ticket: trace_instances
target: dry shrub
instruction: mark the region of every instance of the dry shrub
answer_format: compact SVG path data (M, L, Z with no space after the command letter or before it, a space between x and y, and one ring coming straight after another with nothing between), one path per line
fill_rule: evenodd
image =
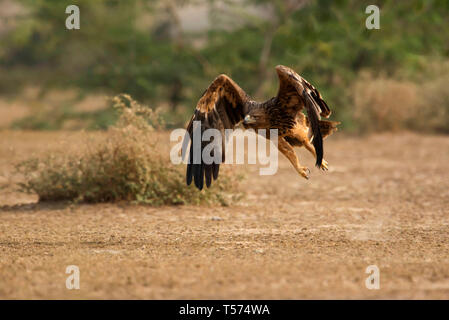
M105 138L102 142L90 140L81 150L67 152L63 150L40 158L33 158L19 164L18 169L26 179L20 186L22 191L38 194L40 201L48 201L69 200L89 202L107 202L124 200L155 205L165 205L216 203L225 205L241 196L236 190L237 178L227 175L225 170L220 177L209 189L200 192L195 188L185 186L185 166L175 166L160 152L168 147L155 137L158 133L154 130L162 123L158 113L137 103L127 95L119 95L113 99L113 104L120 116L117 124L109 129ZM231 189L234 194L228 194Z
M353 117L362 132L385 131L394 131L407 129L421 131L445 133L449 133L449 62L439 64L439 69L432 72L430 67L412 82L407 80L398 80L385 77L374 77L368 73L362 73L352 88L352 98L354 105Z
M416 112L412 120L409 124L410 128L421 131L434 132L449 133L449 73L440 76L430 81L424 81L421 88L419 88L419 94L420 98L418 103Z
M393 80L384 77L376 78L367 73L363 73L359 78L353 87L354 117L360 129L367 132L378 131L395 131L405 128L409 122L416 109L418 97L417 96L417 86L411 82Z

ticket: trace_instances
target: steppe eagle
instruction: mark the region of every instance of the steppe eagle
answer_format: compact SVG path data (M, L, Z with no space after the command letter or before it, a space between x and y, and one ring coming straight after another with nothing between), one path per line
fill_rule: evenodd
M224 162L224 130L234 128L242 122L244 129L278 129L278 150L286 156L300 175L308 180L310 171L307 167L302 166L293 148L303 146L316 157L316 166L324 170L328 170L328 164L323 158L323 139L335 131L339 122L321 120L321 117L329 118L331 111L317 89L291 69L285 66L277 65L276 70L280 84L277 96L261 103L252 100L231 78L224 74L220 75L211 83L198 102L193 115L187 127L187 131L184 143L191 140L193 136L193 121L201 121L201 133L210 128L218 129L223 135L222 162ZM190 185L193 179L196 187L201 191L205 180L207 188L211 185L212 179L218 179L219 163L206 164L202 159L199 163L193 163L193 142L190 146L189 162L187 166L186 179L187 185ZM302 112L304 106L307 112L307 118ZM205 146L202 141L201 152Z

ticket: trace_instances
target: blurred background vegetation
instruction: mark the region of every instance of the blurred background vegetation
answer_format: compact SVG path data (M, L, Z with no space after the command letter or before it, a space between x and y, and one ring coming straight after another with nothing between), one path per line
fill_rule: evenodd
M248 93L257 99L264 100L276 94L278 85L274 67L279 64L290 66L319 88L334 113L333 118L342 122L343 129L349 132L363 132L404 129L445 133L449 133L449 2L445 0L374 1L344 0L226 0L220 1L194 0L0 0L0 94L1 126L25 129L102 129L114 123L117 117L104 98L125 92L141 102L162 110L168 128L184 126L204 89L220 73L227 73ZM375 3L380 9L380 30L367 30L365 26L365 7ZM67 30L65 8L72 3L80 7L81 26L80 30Z

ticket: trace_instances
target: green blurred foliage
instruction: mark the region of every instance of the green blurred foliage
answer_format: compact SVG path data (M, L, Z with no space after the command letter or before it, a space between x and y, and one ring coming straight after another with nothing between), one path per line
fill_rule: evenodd
M292 67L318 88L334 111L334 116L348 129L354 128L351 104L351 86L361 71L368 70L374 75L401 76L418 81L426 70L428 61L449 58L449 2L442 0L417 0L403 1L381 0L323 0L307 1L295 0L250 0L234 1L180 0L163 1L126 0L84 0L76 1L54 0L18 0L26 10L18 25L4 35L0 47L0 94L14 94L29 83L39 84L45 90L56 87L78 87L84 92L128 93L137 99L153 106L167 105L166 116L168 125L177 126L184 124L205 88L220 73L227 73L250 94L261 100L276 94L277 84L274 66L282 64ZM176 16L182 8L189 4L208 7L211 27L198 31L183 31ZM70 4L79 5L81 13L81 29L74 32L65 29L65 7ZM380 30L367 30L365 26L365 8L373 3L380 7ZM110 116L102 114L97 118L113 120Z

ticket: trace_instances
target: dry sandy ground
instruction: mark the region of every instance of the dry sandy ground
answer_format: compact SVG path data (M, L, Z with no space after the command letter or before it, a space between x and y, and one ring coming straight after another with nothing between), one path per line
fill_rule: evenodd
M50 149L63 137L77 141L76 135L64 133L40 133L0 132L0 298L59 298L68 299L91 298L163 298L208 298L291 299L314 298L449 298L449 138L442 136L420 136L415 134L379 135L363 138L334 135L326 141L325 150L331 169L327 174L313 169L310 181L299 178L286 160L282 158L279 171L275 176L258 176L258 166L247 166L247 197L240 204L229 207L167 207L157 208L119 204L83 205L51 204L35 204L36 197L15 193L11 186L14 181L11 171L13 161ZM365 286L365 268L376 264L380 270L380 290L368 290ZM80 290L68 290L65 286L67 265L77 265L80 269ZM312 167L313 159L303 151L299 151L304 163Z

